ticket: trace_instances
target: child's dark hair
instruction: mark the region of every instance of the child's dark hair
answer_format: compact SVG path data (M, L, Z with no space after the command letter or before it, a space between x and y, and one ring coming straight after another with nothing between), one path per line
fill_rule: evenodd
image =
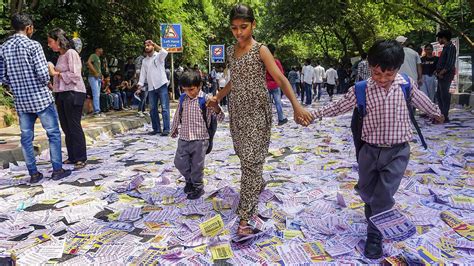
M255 19L252 8L249 7L249 6L242 4L238 4L234 6L230 12L230 17L229 15L230 22L231 22L236 19L242 19L246 21L253 22L255 21Z
M450 41L452 37L452 34L450 30L443 30L439 31L436 35L436 37L441 38L446 38L448 42L449 41Z
M367 53L363 52L361 55L361 59L363 59L363 60L367 59Z
M201 76L199 72L194 70L188 70L183 73L180 79L180 83L182 87L189 87L196 86L200 86L202 82Z
M11 23L13 28L16 32L25 30L27 26L31 26L33 25L33 21L30 16L31 15L25 14L17 13L13 15L11 19Z
M404 61L404 52L403 48L401 44L394 40L380 40L376 42L372 46L368 51L368 62L370 66L375 67L380 67L382 71L389 70L395 70L400 68Z
M430 43L426 44L424 47L426 50L427 48L434 49L432 44Z

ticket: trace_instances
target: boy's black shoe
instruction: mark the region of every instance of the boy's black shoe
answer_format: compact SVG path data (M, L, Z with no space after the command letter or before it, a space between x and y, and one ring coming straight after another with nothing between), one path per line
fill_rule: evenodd
M168 136L169 134L169 132L164 132L159 135L163 136Z
M189 193L193 192L194 189L192 183L190 183L186 182L186 184L184 188L184 192L187 194L191 194Z
M147 133L149 135L157 135L162 133L158 131L152 131Z
M191 192L191 193L187 195L187 199L192 200L198 199L199 198L204 194L204 190L202 189L198 189Z
M53 171L51 178L53 180L59 180L64 178L70 175L71 174L71 170L59 169L61 170Z
M30 182L31 184L36 183L43 179L43 174L39 172L36 173L30 176Z
M367 238L365 245L364 252L364 256L370 259L378 259L382 257L383 255L382 240L381 236L372 233L368 233Z

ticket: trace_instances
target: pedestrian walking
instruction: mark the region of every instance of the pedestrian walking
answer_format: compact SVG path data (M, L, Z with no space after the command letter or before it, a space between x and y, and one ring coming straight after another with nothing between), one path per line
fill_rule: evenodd
M82 64L80 56L74 48L74 43L69 39L64 30L57 28L48 33L48 46L55 52L60 54L55 67L51 64L49 68L50 75L53 76L53 92L55 92L55 98L57 110L61 127L65 135L65 141L68 154L68 158L62 163L67 164L74 164L75 169L79 169L85 167L87 159L86 146L85 138L81 123L83 105L86 97L86 88L81 74Z
M59 129L58 115L53 102L53 97L48 87L49 81L48 65L41 45L37 42L30 39L34 31L33 21L28 14L13 14L11 21L15 34L8 38L0 47L0 61L3 62L2 69L0 76L2 83L10 87L14 97L15 108L18 114L21 133L21 145L23 154L30 177L30 183L35 183L39 181L43 178L43 174L38 171L36 164L35 154L33 145L34 133L34 125L38 117L43 127L46 131L49 142L50 155L53 171L51 178L56 181L70 175L71 171L62 169L61 138L61 133Z
M269 94L271 99L272 99L276 109L278 118L278 124L279 126L284 124L288 122L288 120L285 116L283 112L283 109L281 99L281 90L279 86L267 69L266 71L266 83ZM275 58L275 62L278 68L283 75L284 71L280 61L279 60ZM267 46L273 57L275 52L276 48L273 44L270 44ZM296 95L295 91L293 95Z
M146 40L144 44L145 53L148 55L143 59L140 74L140 78L138 84L139 87L135 94L140 94L145 83L147 83L147 88L150 106L150 119L151 117L153 131L148 134L153 135L161 134L161 136L168 136L170 129L170 112L169 101L168 84L169 80L167 78L165 70L165 60L169 52L151 40ZM161 104L161 113L163 121L163 130L161 127L158 111L158 99Z
M365 204L365 213L368 225L364 254L367 258L377 259L383 256L382 241L382 234L369 219L370 217L391 209L395 204L394 196L400 184L409 161L410 151L409 143L412 139L412 135L407 98L408 97L411 104L425 112L438 122L442 122L443 118L437 106L430 101L428 97L419 90L416 80L406 76L407 79L398 73L399 69L403 62L404 50L400 44L391 40L383 40L375 43L368 51L368 60L372 76L366 81L356 84L356 86L362 85L365 92L365 99L359 100L360 91L355 92L355 87L351 87L341 100L318 109L312 114L317 118L337 116L359 107L362 101L366 103L365 108L358 111L363 113L362 129L360 133L362 146L357 153L359 179L355 188ZM405 96L404 86L408 85L409 96Z
M224 96L229 95L229 106L230 126L235 152L240 159L242 172L241 181L240 199L237 213L240 219L237 235L242 236L253 234L253 230L248 223L249 219L256 213L257 209L258 198L265 185L262 175L264 162L269 148L272 117L269 95L266 88L265 71L267 69L288 98L293 106L295 122L306 126L312 118L311 114L300 105L292 91L290 83L278 68L272 55L267 47L255 41L252 35L256 24L252 9L245 5L238 4L231 9L230 16L231 30L238 43L227 48L227 62L230 72L230 82L215 96L209 104L215 107Z

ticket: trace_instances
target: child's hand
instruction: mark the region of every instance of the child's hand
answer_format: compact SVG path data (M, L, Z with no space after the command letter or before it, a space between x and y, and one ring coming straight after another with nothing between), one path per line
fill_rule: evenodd
M308 126L314 119L313 115L302 107L303 106L299 105L295 108L294 109L294 119L296 123L304 126Z
M216 96L212 96L214 97L210 97L206 103L206 106L209 107L213 108L215 111L215 108L218 108L218 101ZM219 109L220 111L220 108Z
M434 118L434 122L435 124L439 124L443 123L445 119L443 115L435 117Z
M175 138L179 135L175 132L171 134L171 138Z

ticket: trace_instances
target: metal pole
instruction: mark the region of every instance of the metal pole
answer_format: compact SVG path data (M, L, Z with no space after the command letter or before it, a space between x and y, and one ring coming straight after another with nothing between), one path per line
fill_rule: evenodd
M208 73L210 76L211 72L211 47L209 44L209 57L208 61L209 59L208 64Z
M175 92L174 75L174 60L173 53L171 53L171 80L172 94L171 92L172 97L172 101L175 101Z

